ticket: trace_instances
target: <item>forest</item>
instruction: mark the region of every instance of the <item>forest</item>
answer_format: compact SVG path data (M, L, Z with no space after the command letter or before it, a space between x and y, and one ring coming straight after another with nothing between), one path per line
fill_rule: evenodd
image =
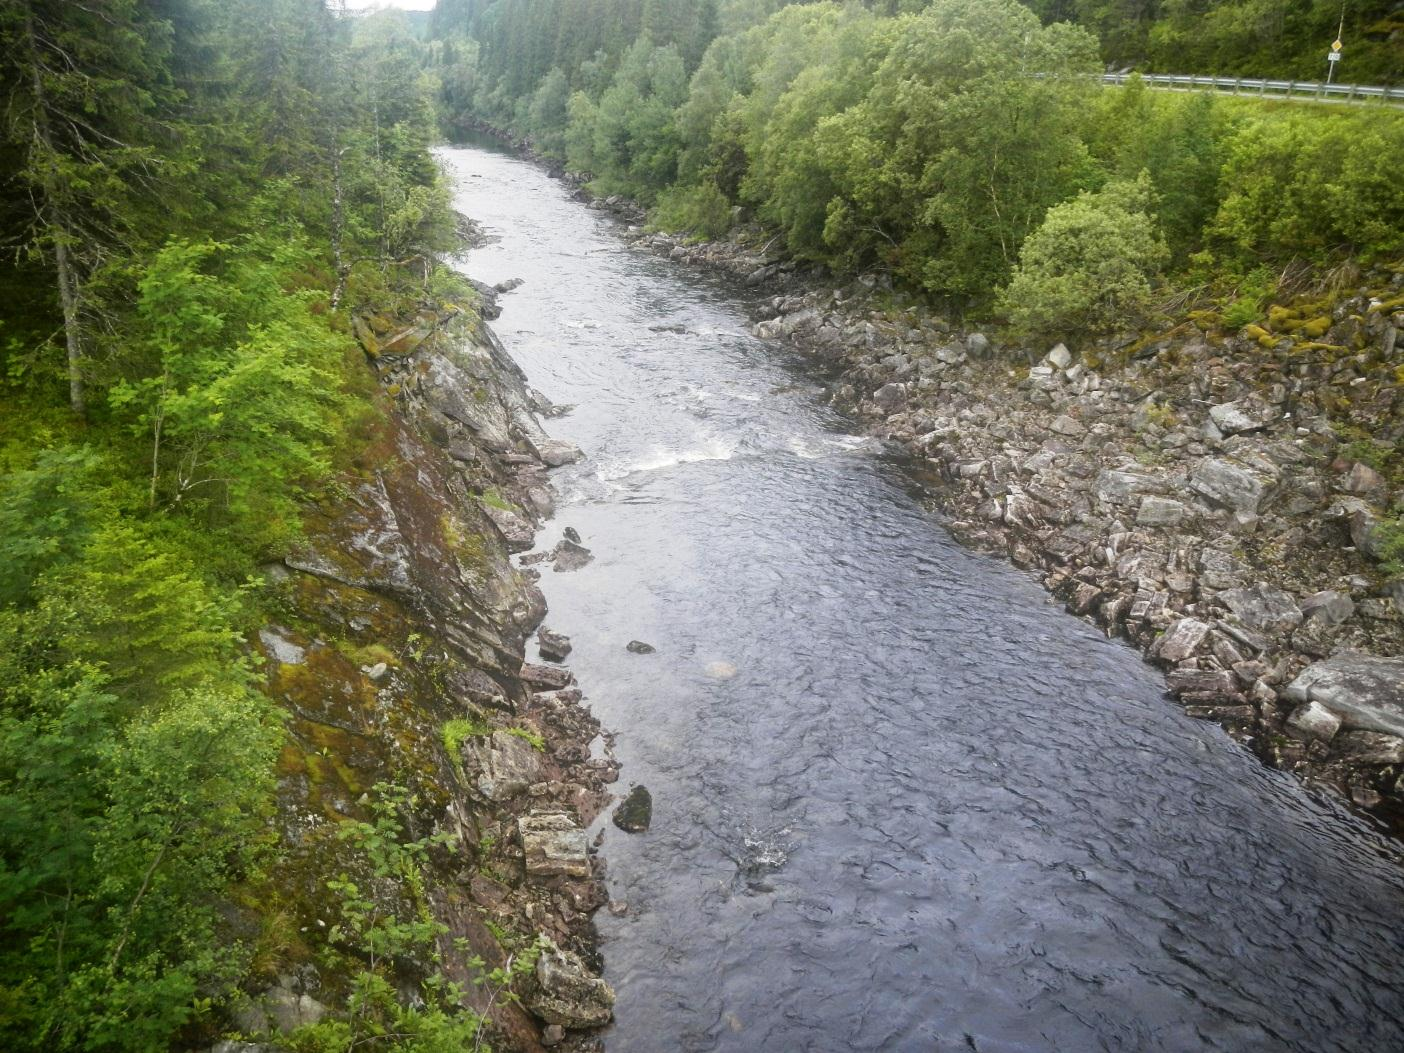
M265 620L261 566L295 546L304 516L380 409L350 323L354 313L472 296L443 262L458 247L453 212L429 147L472 126L528 137L539 154L588 177L595 192L637 198L660 227L718 238L745 219L777 234L791 255L843 275L883 269L916 294L1026 334L1102 332L1180 290L1200 290L1229 321L1252 322L1288 272L1398 256L1404 223L1404 115L1101 88L1093 75L1108 67L1317 78L1342 9L1324 0L873 0L870 4L768 0L439 0L424 41L393 13L350 19L319 0L12 0L0 7L1 154L0 361L0 1046L14 1050L147 1051L187 1045L250 971L254 947L226 937L222 904L257 901L271 861L269 827L282 716L261 690L248 639ZM1345 5L1346 81L1399 84L1404 18L1391 0L1352 0ZM428 1009L395 1009L396 1049L462 1049L460 1025Z
M1404 121L1398 113L1279 105L1152 92L1137 84L1106 91L1094 79L1113 55L1131 56L1138 68L1311 76L1313 64L1282 55L1269 67L1226 29L1212 34L1224 52L1197 52L1181 39L1230 17L1277 27L1250 39L1302 42L1325 30L1328 5L1268 4L1120 4L1023 5L1012 0L961 0L884 4L671 3L594 0L500 3L439 5L434 20L444 118L475 120L528 137L539 152L589 176L596 193L629 195L651 206L657 226L717 238L746 212L783 235L789 252L846 274L880 267L948 306L1003 314L1017 329L1064 331L1113 325L1165 283L1242 290L1240 312L1256 310L1276 275L1294 264L1322 265L1398 251L1404 204L1390 169L1404 142ZM1399 76L1400 41L1383 5L1347 5L1348 19L1366 41L1387 36L1360 58L1359 75L1388 83ZM602 36L558 30L567 24L601 28Z
M348 312L460 290L439 267L439 255L453 246L453 220L427 147L437 134L417 44L397 18L337 19L318 0L22 0L0 6L4 149L0 151L0 290L5 306L0 321L0 1046L8 1050L161 1050L195 1032L249 970L253 943L228 938L223 901L256 902L269 864L269 823L282 718L264 694L247 640L264 619L260 565L295 544L305 503L320 492L375 409L363 354L349 331Z

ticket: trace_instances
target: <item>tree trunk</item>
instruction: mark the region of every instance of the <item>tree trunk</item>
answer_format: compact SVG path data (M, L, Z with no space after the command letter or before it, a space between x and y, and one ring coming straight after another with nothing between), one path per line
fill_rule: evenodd
M67 350L67 363L71 410L80 417L86 414L86 401L82 370L83 354L79 326L80 283L69 254L70 228L46 177L43 189L46 200L39 205L40 221L47 224L53 242ZM26 26L30 55L35 116L34 134L42 150L51 157L55 154L50 128L50 116L47 94L44 86L32 10L26 8Z
M81 417L86 415L86 399L82 368L83 356L79 332L77 281L68 258L67 231L60 221L52 226L55 231L55 251L67 349L70 407L75 414Z

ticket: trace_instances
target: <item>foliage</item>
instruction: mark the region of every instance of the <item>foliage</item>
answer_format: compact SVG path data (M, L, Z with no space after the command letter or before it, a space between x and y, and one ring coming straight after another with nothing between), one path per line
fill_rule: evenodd
M1040 227L1023 244L1016 272L1000 298L1015 328L1024 332L1074 333L1110 328L1127 313L1145 309L1150 299L1152 281L1169 256L1149 214L1152 193L1148 175L1133 183L1113 183L1096 193L1085 192L1073 200L1051 208Z
M650 215L651 221L658 229L687 232L709 239L723 237L731 226L731 204L715 184L710 182L690 187L681 186L670 188L661 193Z
M423 870L432 848L453 845L453 837L443 834L407 840L405 815L416 803L405 789L381 782L364 802L370 811L370 821L346 820L337 833L366 868L363 875L341 874L327 885L336 898L338 919L328 933L333 960L327 964L351 967L350 992L345 1016L302 1027L289 1038L296 1053L342 1053L371 1044L394 1053L456 1053L481 1047L482 1018L462 1006L464 992L442 973L439 942L449 931L430 914ZM401 996L397 980L406 969L421 975L414 1000Z

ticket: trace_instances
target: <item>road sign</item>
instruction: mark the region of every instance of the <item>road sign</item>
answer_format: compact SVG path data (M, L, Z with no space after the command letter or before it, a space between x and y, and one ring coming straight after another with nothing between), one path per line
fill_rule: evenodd
M1340 61L1342 57L1341 52L1337 51L1333 51L1327 54L1328 61L1333 63Z

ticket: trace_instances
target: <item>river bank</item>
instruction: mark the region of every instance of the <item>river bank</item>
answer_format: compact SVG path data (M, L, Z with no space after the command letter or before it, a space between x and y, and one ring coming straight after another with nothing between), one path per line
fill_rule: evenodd
M602 980L592 912L604 902L603 865L584 830L606 804L619 765L590 749L600 729L567 668L525 653L547 610L533 571L511 565L553 508L547 471L580 453L547 437L536 420L543 406L477 310L442 305L411 318L356 317L355 330L379 385L375 411L334 496L311 511L303 550L266 570L277 591L279 617L258 634L268 673L268 692L288 713L288 739L279 764L277 867L248 923L263 929L253 991L231 1021L240 1035L273 1045L218 1044L218 1051L281 1048L282 1035L344 1015L353 991L354 962L368 951L347 935L355 920L334 883L352 881L378 918L432 923L432 946L399 951L396 968L408 990L434 972L462 988L465 1005L487 1020L483 1038L502 1050L593 1049L598 1041L579 1032L609 1022L614 994ZM432 838L420 859L386 873L376 855L347 851L348 820L368 820L384 800L392 800L402 840Z
M696 244L641 228L637 206L615 199L592 204L620 215L634 244L679 262L724 270L767 296L755 308L755 335L802 351L830 376L831 401L941 477L931 499L957 537L1027 568L1075 613L1130 641L1167 673L1169 688L1192 715L1216 721L1268 763L1344 796L1401 835L1404 825L1404 579L1381 566L1388 510L1404 500L1397 481L1371 466L1367 439L1387 450L1404 439L1404 387L1399 380L1404 274L1383 267L1358 277L1356 289L1311 310L1274 309L1275 327L1226 332L1192 320L1156 335L1127 334L1083 349L1007 347L892 294L889 281L871 274L838 288L761 248L755 231L725 242Z

